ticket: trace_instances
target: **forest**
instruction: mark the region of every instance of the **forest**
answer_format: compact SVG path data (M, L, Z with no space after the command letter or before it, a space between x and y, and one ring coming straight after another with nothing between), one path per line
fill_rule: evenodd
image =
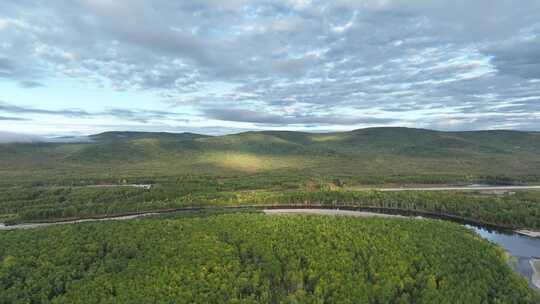
M188 216L166 216L121 222L91 223L50 227L37 230L0 232L0 304L29 303L539 303L538 294L528 288L527 283L507 266L505 252L458 224L431 220L332 217L328 216L272 216L252 213L214 214L201 213Z
M453 216L513 228L540 229L540 192L517 192L513 195L500 196L477 193L385 193L373 191L356 191L360 188L418 185L465 185L478 183L502 185L530 185L540 181L540 133L509 131L446 132L405 128L368 128L348 132L316 133L265 131L216 136L208 136L189 133L107 132L90 136L86 142L58 143L0 144L0 222L10 224L23 222L53 220L192 207L263 205L267 204L348 206L411 210ZM151 190L129 187L130 184L152 184Z
M509 268L507 253L465 228L448 222L431 220L320 217L314 216L276 217L257 214L260 207L277 206L358 208L427 214L510 228L540 229L540 191L518 191L514 193L490 194L476 191L460 192L428 191L384 192L372 189L387 186L492 184L503 185L530 185L540 180L540 149L537 133L515 132L449 132L396 128L375 128L342 133L312 134L293 132L253 132L213 137L188 134L113 132L94 135L88 143L45 143L0 145L0 223L9 224L50 221L191 208L206 208L120 222L99 222L26 230L0 231L0 303L390 303L539 303L538 294L527 286L527 282ZM133 184L149 184L151 189L133 187ZM229 207L246 207L242 212Z
M540 304L540 0L55 0L0 0L0 304L256 304Z
M268 190L249 190L250 184L243 184L244 179L223 181L193 177L155 185L149 190L130 187L106 187L102 188L90 187L15 187L0 196L0 219L9 224L21 222L42 221L116 214L194 207L255 206L273 205L298 206L350 207L396 209L459 217L470 221L513 228L540 229L540 191L519 191L510 195L495 195L470 192L411 191L405 192L354 191L338 186L338 182L312 184L286 190L274 189L269 178Z
M248 132L219 136L208 136L186 133L109 132L89 136L88 142L60 143L0 144L0 185L48 185L111 182L122 180L157 180L164 177L189 176L204 176L212 178L245 178L264 182L264 177L290 185L314 178L339 178L350 184L383 184L392 183L441 184L472 183L507 184L535 183L540 181L540 132L500 131L448 132L407 128L368 128L344 132L326 133L282 132L274 131Z

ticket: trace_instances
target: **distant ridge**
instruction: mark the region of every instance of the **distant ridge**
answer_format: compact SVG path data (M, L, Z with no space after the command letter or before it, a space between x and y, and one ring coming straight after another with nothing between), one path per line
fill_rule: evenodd
M393 127L359 129L346 132L316 133L289 131L251 131L219 136L212 136L190 133L146 132L119 131L107 132L89 136L93 143L71 154L70 158L99 160L146 159L155 159L165 155L184 155L196 153L213 153L231 151L261 155L290 155L347 157L352 159L386 155L395 157L440 159L461 158L473 161L479 157L488 158L497 155L506 155L518 153L540 153L540 133L534 132L503 130L469 131L451 132L412 128Z
M540 181L540 132L497 130L448 132L423 129L392 127L358 129L346 132L316 133L289 131L254 131L218 136L211 136L192 133L144 132L120 131L106 132L89 136L90 142L27 143L0 145L0 168L7 168L3 171L15 175L24 172L33 176L40 170L46 179L52 170L76 175L80 172L94 172L97 176L124 175L140 176L202 174L233 175L269 173L290 176L337 176L376 182L380 180L405 180L418 183L423 183L468 181L490 183L498 183Z
M452 131L435 130L423 128L401 127L370 127L344 131L322 132L293 131L291 130L272 130L250 131L245 131L241 132L215 136L189 132L162 132L140 131L108 131L87 136L96 139L126 139L149 138L167 137L172 138L179 137L190 138L218 137L227 136L232 136L246 134L253 134L282 135L290 134L303 135L317 135L340 134L354 133L375 134L379 134L397 132L416 134L440 133L447 134L475 133L508 134L521 134L525 133L536 134L540 134L540 131L529 131L505 129L485 130L474 130Z
M94 140L98 141L121 140L130 140L150 138L161 139L186 140L209 137L208 135L203 135L194 133L186 132L181 133L161 132L148 132L126 131L110 131L101 133L88 136Z

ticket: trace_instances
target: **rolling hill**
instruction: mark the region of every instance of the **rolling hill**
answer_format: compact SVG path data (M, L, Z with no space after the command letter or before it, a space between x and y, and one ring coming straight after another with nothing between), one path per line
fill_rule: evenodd
M190 133L108 132L90 136L91 141L82 143L50 143L6 144L0 145L0 176L22 179L75 179L79 176L102 178L195 175L227 176L250 175L318 177L328 178L339 177L350 180L354 183L374 182L423 183L456 183L472 181L503 182L527 182L540 180L540 132L502 131L443 132L421 129L397 128L369 128L345 132L319 134L287 131L273 131L251 132L220 136L209 136Z
M524 193L503 199L496 197L485 198L481 195L429 194L422 196L415 194L357 194L353 192L376 185L449 184L487 183L492 184L530 184L540 182L540 134L535 132L502 131L448 132L401 128L372 128L344 132L319 134L281 131L248 132L221 136L209 136L186 133L110 132L90 136L89 142L13 144L0 145L0 205L0 220L19 221L111 214L204 205L221 206L268 203L347 202L358 204L439 212L511 226L539 227L538 192ZM124 186L137 183L154 184L150 190Z

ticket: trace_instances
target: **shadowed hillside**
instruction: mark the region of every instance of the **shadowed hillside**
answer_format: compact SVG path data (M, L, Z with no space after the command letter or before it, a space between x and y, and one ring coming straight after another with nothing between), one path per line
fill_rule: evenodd
M148 139L171 140L191 140L199 138L204 138L209 136L205 135L197 134L187 132L185 133L178 133L156 132L147 132L111 131L97 134L89 136L92 140L100 142L109 141L116 141L121 140L126 141L140 139Z
M508 225L538 227L538 192L523 193L503 199L497 197L485 198L481 195L428 194L424 197L407 194L351 194L347 192L376 185L447 184L487 183L492 184L527 184L540 182L540 142L538 133L508 131L446 132L401 128L371 128L347 132L318 134L297 132L250 132L221 136L189 134L122 132L109 132L91 136L92 143L57 143L9 144L0 146L0 200L0 220L14 221L72 217L206 205L235 205L265 203L347 202L362 203L368 206L394 207L435 212L443 211L454 215ZM138 183L153 185L150 190L129 186ZM459 202L467 202L466 207Z
M538 181L540 169L540 132L499 131L448 132L403 128L369 128L346 132L317 134L285 131L248 132L222 136L208 136L189 133L110 132L90 136L92 143L7 144L0 146L1 175L20 179L33 178L49 180L66 178L75 179L79 176L102 178L110 178L195 175L230 176L246 175L313 177L349 179L353 183L373 182L426 183L456 183L472 181L499 182L506 183Z

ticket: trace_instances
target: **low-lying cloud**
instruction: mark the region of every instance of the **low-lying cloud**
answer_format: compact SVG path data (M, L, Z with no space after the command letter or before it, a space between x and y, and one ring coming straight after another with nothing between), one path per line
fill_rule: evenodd
M40 136L27 134L16 133L8 132L4 132L0 131L0 144L11 143L27 143L40 142L45 141L45 138Z

